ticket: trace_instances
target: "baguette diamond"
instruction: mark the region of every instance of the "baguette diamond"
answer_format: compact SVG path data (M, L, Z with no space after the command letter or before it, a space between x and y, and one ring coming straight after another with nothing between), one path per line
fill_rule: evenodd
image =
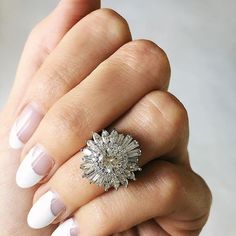
M115 129L110 133L104 129L101 134L95 133L93 135L93 140L87 140L87 147L82 150L84 155L83 159L82 157L83 162L80 167L83 171L82 177L88 178L90 182L98 185L104 188L107 192L109 188L113 187L117 190L122 185L126 187L128 186L128 180L135 180L135 171L141 171L141 169L138 165L139 158L141 154L139 143L129 135L120 134Z

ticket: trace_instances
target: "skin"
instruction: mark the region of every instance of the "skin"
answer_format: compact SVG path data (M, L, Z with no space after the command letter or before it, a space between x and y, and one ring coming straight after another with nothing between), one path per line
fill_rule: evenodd
M21 59L14 86L8 101L1 115L0 122L1 137L0 166L1 191L0 196L0 231L5 235L51 235L56 225L40 230L32 230L26 224L26 216L33 202L49 189L56 190L68 209L54 222L55 224L73 215L80 227L80 235L182 235L198 235L208 219L211 202L211 193L203 179L193 172L190 166L187 149L188 139L188 118L186 110L179 100L166 91L169 83L170 67L166 54L155 43L145 40L132 41L128 23L118 14L111 10L103 9L87 14L100 6L100 1L72 0L63 0L50 16L37 25L30 35ZM119 131L132 134L141 143L142 155L140 161L143 171L137 174L137 182L130 182L129 187L107 192L81 178L80 164L82 155L79 151L90 137L92 131L98 131L106 127L115 128ZM20 190L15 183L15 173L20 161L35 143L41 143L55 160L54 168L41 184L28 190ZM37 104L44 117L36 131L21 151L13 151L8 146L8 132L22 108L31 102ZM93 227L89 226L93 215Z

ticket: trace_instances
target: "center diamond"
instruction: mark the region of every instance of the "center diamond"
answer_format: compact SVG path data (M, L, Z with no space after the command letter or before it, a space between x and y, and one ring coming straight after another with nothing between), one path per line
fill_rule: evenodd
M106 155L105 156L101 155L99 158L100 163L103 168L107 170L108 173L112 172L113 171L115 170L113 169L118 169L120 168L122 164L121 161L122 163L122 158L118 156L114 155L113 155L106 153Z

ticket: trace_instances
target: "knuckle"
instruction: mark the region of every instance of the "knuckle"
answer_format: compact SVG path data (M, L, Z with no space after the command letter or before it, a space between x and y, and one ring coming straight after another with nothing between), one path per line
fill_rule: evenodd
M81 132L85 132L85 126L86 126L84 122L81 122L81 120L85 120L86 122L86 119L84 119L84 114L83 110L79 108L72 105L64 104L60 104L60 106L59 107L55 107L50 114L49 121L50 119L50 124L48 125L52 124L49 129L53 129L54 126L55 131L52 131L58 134L67 134L68 136L68 132L72 135L76 137L79 137L79 133Z
M188 114L186 109L182 103L173 95L169 93L167 93L164 96L166 100L171 107L170 108L172 109L172 113L168 116L168 120L171 125L173 128L177 133L181 132L181 130L186 130L186 129L188 126Z
M136 110L135 108L134 114L134 118L135 124L139 124L137 126L138 128L141 132L143 137L144 137L155 146L157 146L157 142L156 138L157 134L159 131L160 112L158 111L157 110L155 106L153 106L152 102L147 99L144 97L140 102Z
M42 35L43 24L44 22L42 19L42 21L36 24L31 30L29 34L29 38L36 39L40 36Z
M65 66L62 64L54 62L54 64L50 64L50 66L42 66L39 71L41 78L39 85L39 87L41 83L43 87L45 92L50 95L54 94L57 98L59 94L63 94L68 91L71 87L72 86L72 82L68 80L69 69ZM39 88L39 92L42 91L42 88Z
M33 28L29 34L27 39L26 46L27 48L30 44L34 49L36 51L41 53L42 57L44 57L50 54L53 49L55 46L56 45L49 40L49 35L48 35L42 31L43 27L43 22L40 22Z
M209 213L212 204L213 198L212 193L210 189L207 184L205 184L206 188L206 196L207 202L206 200L207 203L207 207Z
M150 103L152 103L153 107L156 107L156 110L158 110L159 114L161 113L164 119L168 122L169 126L174 134L179 134L184 131L185 133L187 128L188 130L188 114L186 109L184 106L175 96L168 92L159 91L155 91L147 95Z
M156 44L152 41L143 39L139 40L136 40L129 44L136 50L133 51L137 51L139 56L143 57L143 56L147 55L147 56L150 61L150 57L154 57L153 58L155 62L157 58L161 59L161 62L165 60L168 60L166 55L164 51ZM145 54L143 53L146 52Z
M153 87L153 83L157 88L164 87L168 85L170 74L170 67L168 58L164 51L153 42L148 40L136 40L126 44L122 48L121 59L124 60L127 65L132 69L142 74L142 76L146 81L149 77ZM158 83L157 82L158 77L160 78ZM158 87L156 85L158 84Z
M111 21L120 22L125 22L126 25L127 23L124 18L115 11L111 9L107 8L102 8L104 9L100 9L94 12L97 16L101 18L106 22L109 20Z
M33 40L31 41L36 41L34 40L38 38L40 34L39 27L37 24L31 31L28 36L28 41Z
M206 182L202 177L195 173L199 179L200 183L202 187L202 189L204 193L205 194L201 194L201 197L203 198L205 198L201 201L204 202L205 210L205 220L207 220L209 213L212 203L213 198L212 193L209 187Z
M130 61L128 61L130 64L131 66L135 66L136 69L138 63L139 66L143 61L144 63L147 61L156 62L156 56L159 57L159 53L160 51L158 47L152 42L147 40L139 40L131 42L129 44L125 45L125 47L124 48L127 54L128 59L130 59ZM133 65L130 63L134 63L134 65Z
M150 140L155 140L154 144L158 146L160 144L160 140L156 140L156 136L160 131L160 126L165 135L165 143L173 143L174 146L179 140L187 140L188 136L188 115L186 110L180 101L177 100L174 96L167 92L159 91L153 91L145 96L140 102L140 106L138 108L136 112L135 118L138 122L139 126L142 131L148 134L144 136L150 137ZM184 139L181 138L184 137Z
M36 96L38 100L40 100L44 107L48 109L50 108L50 104L54 104L57 101L61 94L65 94L73 87L75 83L68 74L73 73L75 72L73 71L75 67L73 64L70 68L66 67L64 63L60 63L59 60L48 64L42 65L39 69L37 73L36 78L41 78L39 79L35 79L31 85L30 86L30 91L29 95L32 99Z
M161 162L158 167L158 171L156 177L156 182L158 186L159 192L161 191L163 196L165 196L165 201L164 201L169 207L170 203L176 202L176 197L180 197L181 198L183 191L182 181L182 177L176 166L168 162Z
M127 28L128 26L128 24L126 20L119 14L115 11L111 9L100 9L95 12L96 16L97 16L105 23L110 23L114 24L118 26Z
M95 17L95 22L99 21L100 28L99 26L98 31L106 34L108 33L112 40L116 42L116 41L125 43L126 42L131 38L131 36L128 24L126 20L120 15L115 11L111 9L100 9L92 13ZM92 26L94 29L94 24Z

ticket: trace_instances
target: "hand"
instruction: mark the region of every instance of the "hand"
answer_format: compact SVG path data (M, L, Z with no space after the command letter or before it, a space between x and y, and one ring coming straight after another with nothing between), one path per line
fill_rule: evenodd
M134 234L147 235L197 235L207 220L211 199L209 190L203 180L192 171L189 164L187 149L188 137L188 123L187 114L182 104L172 95L166 92L169 82L170 70L168 60L164 52L153 43L145 40L131 41L130 31L127 24L123 18L113 11L109 10L99 10L92 13L75 25L66 34L36 72L28 86L26 94L17 106L19 115L10 135L10 143L13 148L22 148L22 163L17 174L18 185L25 188L33 186L43 179L43 183L36 192L34 200L37 202L32 209L28 220L31 227L39 228L64 220L74 214L74 221L68 220L58 230L67 230L69 235L70 228L79 225L80 235L109 235L128 230ZM143 153L139 161L144 170L137 174L137 182L130 182L128 189L120 188L118 192L112 190L105 193L103 189L94 185L90 185L86 179L82 179L80 167L82 155L79 151L90 137L92 131L98 131L106 127L115 128L119 131L132 134L140 143ZM58 235L63 235L57 230ZM43 210L44 214L38 214Z
M19 164L21 150L10 149L8 142L9 131L16 117L18 108L24 94L29 84L31 83L33 76L49 55L55 48L67 32L72 27L84 16L93 10L99 8L99 1L93 0L63 0L53 12L49 16L36 26L30 35L25 47L17 73L15 84L12 90L11 95L5 107L0 115L0 231L1 236L49 236L55 228L55 226L51 226L40 230L35 230L28 227L27 222L27 215L32 203L32 200L36 187L28 190L23 190L16 186L15 181L15 174Z

